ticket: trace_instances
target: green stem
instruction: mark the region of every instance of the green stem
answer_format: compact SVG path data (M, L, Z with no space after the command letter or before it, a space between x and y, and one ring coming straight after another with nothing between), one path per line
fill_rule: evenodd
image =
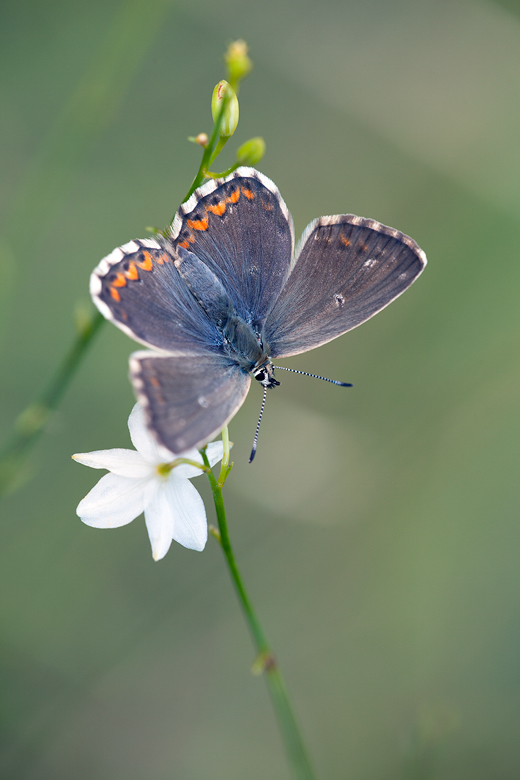
M229 98L226 93L223 99L217 118L214 124L211 136L205 148L201 162L197 173L188 191L184 197L182 203L186 202L197 188L203 183L206 178L205 171L209 169L211 163L219 153L214 154L216 148L220 141L220 130L224 114ZM176 211L169 224L172 225L177 213Z
M57 406L74 375L89 345L105 320L100 313L96 312L87 325L83 326L48 386L39 399L28 406L19 416L16 421L14 433L8 442L0 459L0 496L16 487L19 479L19 474L26 456L28 452L44 429L50 415Z
M237 161L231 166L223 172L213 172L206 170L204 175L208 178L215 179L224 178L228 176L236 170L241 164Z
M220 153L225 145L229 139L229 137L224 137L220 136L218 140L217 144L211 156L208 167L212 165L213 162Z
M210 470L208 476L212 489L220 533L217 537L223 551L246 621L251 632L258 656L255 666L265 673L265 678L279 725L284 744L293 772L295 780L315 780L315 774L310 762L296 719L282 674L245 588L233 553L228 530L222 487ZM204 463L209 466L205 453L203 453Z

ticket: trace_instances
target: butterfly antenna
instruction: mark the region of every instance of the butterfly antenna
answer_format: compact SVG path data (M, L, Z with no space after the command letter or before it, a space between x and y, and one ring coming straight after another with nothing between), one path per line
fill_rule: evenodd
M279 370L285 370L314 378L317 378L334 384L338 386L349 387L354 386L350 383L341 382L337 380L333 380L325 377L309 373L304 371L278 366L273 366L274 369Z
M249 463L252 463L256 453L259 430L263 413L265 406L267 391L268 387L267 382L264 383L264 390L261 408L257 425L252 448L249 460Z

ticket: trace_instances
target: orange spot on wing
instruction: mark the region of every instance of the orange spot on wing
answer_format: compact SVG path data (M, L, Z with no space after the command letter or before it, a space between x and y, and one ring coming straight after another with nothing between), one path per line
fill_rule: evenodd
M123 274L124 273L117 273L116 279L111 284L115 287L122 287L126 286L127 282L127 280Z
M187 237L182 242L177 245L183 247L181 248L189 249L189 247L190 243L194 243L195 241L195 236L192 234Z
M206 207L208 211L218 216L222 216L226 210L226 201L221 201L214 205L209 205Z
M116 288L110 287L109 290L112 297L116 302L120 302L121 301L121 297Z
M232 192L230 196L225 199L229 203L236 203L239 199L240 195L240 191L241 190L237 189L233 191Z
M199 220L187 220L187 225L192 229L199 231L205 231L208 227L208 217L206 216Z
M159 263L161 265L168 262L169 260L169 258L167 254L165 253L163 253L156 258L157 263Z
M129 267L125 274L126 278L130 280L138 280L139 278L138 270L137 269L134 262L130 262Z
M252 191L248 189L243 187L242 190L241 189L243 195L249 200L255 199L254 198L255 196L253 192Z
M351 245L351 242L348 237L344 236L345 235L340 235L340 242L346 247L347 247Z
M153 267L153 261L151 256L149 252L145 251L143 253L144 258L143 262L137 262L137 265L141 268L146 271L151 271Z
M154 376L151 376L150 378L150 382L154 387L158 388L160 387L160 383L158 379Z

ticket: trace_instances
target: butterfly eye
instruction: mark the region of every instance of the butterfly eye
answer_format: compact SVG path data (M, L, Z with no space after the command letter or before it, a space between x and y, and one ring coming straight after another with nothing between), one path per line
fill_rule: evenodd
M265 370L262 369L254 374L255 379L261 382L265 381L267 375Z

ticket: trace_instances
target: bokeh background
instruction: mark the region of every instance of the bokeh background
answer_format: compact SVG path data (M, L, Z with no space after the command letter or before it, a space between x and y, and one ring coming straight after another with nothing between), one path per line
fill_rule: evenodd
M520 6L513 0L261 0L91 0L84 2L20 0L1 3L0 243L1 427L6 438L16 417L45 386L73 337L73 311L88 302L88 276L101 257L154 225L165 227L193 178L201 152L185 138L211 127L210 99L213 86L225 73L222 55L231 39L246 38L256 68L240 89L241 121L220 166L232 163L236 145L262 134L268 149L260 169L277 183L293 215L297 234L316 216L354 211L411 234L428 254L429 266L421 279L394 304L358 330L285 364L354 383L349 391L287 374L280 389L270 395L255 464L246 464L262 393L256 386L231 426L236 466L226 488L230 526L242 572L286 675L320 778L358 780L506 780L520 776L520 571L519 477L520 85ZM254 654L220 551L212 539L202 555L174 545L164 561L153 563L143 519L115 531L88 529L75 515L76 504L101 475L70 461L72 452L129 445L126 421L134 399L127 378L127 359L135 344L112 326L104 326L30 460L31 480L3 501L0 528L1 776L18 780L245 780L286 780L290 776L263 681L249 673ZM209 491L200 477L210 520L215 521Z

